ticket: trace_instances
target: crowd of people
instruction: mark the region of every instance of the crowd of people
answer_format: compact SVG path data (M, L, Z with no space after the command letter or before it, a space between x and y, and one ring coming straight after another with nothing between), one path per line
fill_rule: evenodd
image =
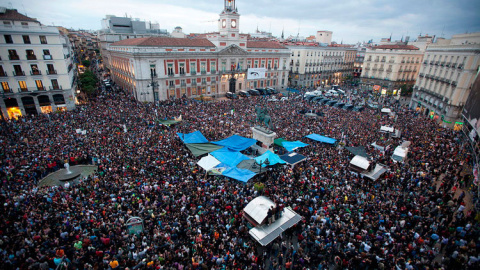
M464 165L472 161L457 132L443 128L399 104L395 104L396 120L372 110L352 112L306 101L292 96L286 102L268 102L262 97L252 97L236 101L199 102L185 98L148 104L139 102L122 92L102 91L96 98L72 111L12 119L1 123L0 192L0 269L7 269L143 269L394 269L478 269L480 244L477 212L461 191L466 189L471 179L461 173ZM282 165L271 167L245 184L222 176L209 176L195 163L199 160L191 154L175 133L201 131L209 141L221 140L235 134L250 137L255 118L255 104L268 107L274 130L278 136L290 141L300 140L309 143L307 147L297 150L309 159L294 166ZM286 207L290 207L303 217L302 221L265 247L261 247L247 232L251 226L242 216L242 208L258 195L264 195ZM343 148L308 140L304 137L313 132L339 140L345 146L364 146L374 162L388 166L389 171L376 181L363 179L349 170L349 162L353 156ZM62 168L66 160L70 165L91 164L99 166L94 174L77 184L66 187L38 187L39 181L50 173ZM405 139L412 142L408 158L401 164L390 159L393 149ZM143 219L143 232L130 235L125 223L131 216ZM402 131L402 138L388 138L379 131L381 125L392 125ZM305 108L321 110L325 116L317 118L306 118L297 112ZM382 152L369 146L376 141L386 141L393 146ZM180 116L183 122L170 126L159 125L158 119L172 119ZM261 180L266 185L262 191L255 189L253 183ZM76 129L86 130L86 134L77 133Z

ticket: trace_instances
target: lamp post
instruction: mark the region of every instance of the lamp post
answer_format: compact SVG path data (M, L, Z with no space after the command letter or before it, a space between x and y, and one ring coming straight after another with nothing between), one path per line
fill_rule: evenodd
M267 166L271 165L270 164L269 160L267 159L269 158L265 159L264 161L260 161L259 166L260 164L260 169L259 174L263 173L262 172L262 165L265 164Z
M152 97L154 105L156 105L155 92L155 88L159 86L158 81L157 83L154 79L157 75L155 71L155 69L151 69L151 82L146 86L152 88ZM149 93L144 93L147 94Z

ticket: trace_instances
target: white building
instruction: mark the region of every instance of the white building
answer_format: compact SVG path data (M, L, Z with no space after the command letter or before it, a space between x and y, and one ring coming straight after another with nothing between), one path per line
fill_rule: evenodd
M240 17L235 6L235 1L225 1L224 10L220 13L219 29L217 33L204 34L205 38L177 38L155 37L131 39L123 40L110 45L109 52L111 56L111 74L114 81L138 100L143 101L164 100L170 98L209 96L218 96L223 95L227 92L233 92L255 88L273 87L279 89L287 85L289 68L288 64L289 52L287 48L276 42L247 40L248 35L239 33ZM256 76L247 75L250 71Z
M61 34L57 28L45 26L36 20L23 15L12 9L0 8L0 58L0 81L2 85L2 98L0 98L0 104L3 116L10 118L30 114L48 113L53 111L75 109L75 91L76 86L74 75L75 70L73 60L73 54L67 37Z
M333 47L303 46L288 46L291 52L290 59L290 84L293 86L299 86L314 87L341 84L346 76L353 76L355 56L357 48Z
M324 31L317 31L316 36L316 42L322 44L331 45L333 33L332 31L326 31L322 30Z
M413 85L417 77L423 57L423 52L416 47L411 45L406 45L401 44L397 45L381 45L368 48L366 51L363 65L361 78L363 87L365 87L370 90L381 91L384 95L387 91L395 95L398 89L403 85Z
M179 26L178 26L172 31L171 36L175 38L184 38L187 36L183 33L183 29Z
M421 66L419 76L415 85L413 94L410 106L438 121L444 125L452 127L456 121L460 121L462 109L466 102L471 90L480 65L480 31L478 33L455 35L449 40L441 39L440 42L429 45L426 50L423 63Z

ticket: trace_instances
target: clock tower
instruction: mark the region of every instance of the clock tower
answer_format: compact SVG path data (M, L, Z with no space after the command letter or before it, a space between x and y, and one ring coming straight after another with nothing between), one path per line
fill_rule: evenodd
M224 0L224 10L221 12L219 22L219 31L221 35L228 35L230 39L233 37L237 37L239 33L239 18L240 16L236 7L235 0Z

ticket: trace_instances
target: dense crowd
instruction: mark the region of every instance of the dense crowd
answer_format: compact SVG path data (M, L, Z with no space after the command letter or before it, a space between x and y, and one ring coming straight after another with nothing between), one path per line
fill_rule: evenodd
M0 163L0 269L54 269L60 266L77 269L330 269L478 269L480 241L477 214L465 199L464 189L470 180L461 173L464 165L472 162L457 133L443 128L398 104L393 107L398 116L394 119L375 111L352 112L319 104L311 104L298 97L282 102L268 102L262 97L252 97L239 101L198 102L188 99L169 100L154 104L139 103L121 93L104 92L86 105L78 106L74 111L26 117L1 123L0 136L1 150ZM196 165L197 160L179 139L176 132L187 133L199 130L211 141L220 140L235 134L250 137L257 103L267 107L276 133L287 140L308 142L309 146L298 150L307 160L292 167L284 165L273 167L245 184L220 176L209 176ZM303 217L302 221L263 249L247 232L251 226L242 216L242 210L249 201L262 193L285 207L291 207ZM338 139L344 146L364 146L375 161L390 168L377 182L361 178L349 170L348 164L353 156L343 148L310 141L303 136L315 133ZM62 168L66 160L72 166L79 164L95 164L99 169L92 176L71 187L37 187L39 181L48 174ZM396 163L390 158L394 148L404 140L412 141L408 158L402 163ZM144 231L137 235L127 233L125 221L134 215L144 220ZM381 125L393 125L402 131L402 138L389 138L379 131ZM305 108L321 110L325 116L318 118L307 118L297 112ZM183 122L170 126L159 125L157 119L171 119L182 115ZM392 145L384 153L370 146L374 141ZM266 183L263 191L256 190L253 184L256 180ZM76 129L87 130L86 134L77 133Z

